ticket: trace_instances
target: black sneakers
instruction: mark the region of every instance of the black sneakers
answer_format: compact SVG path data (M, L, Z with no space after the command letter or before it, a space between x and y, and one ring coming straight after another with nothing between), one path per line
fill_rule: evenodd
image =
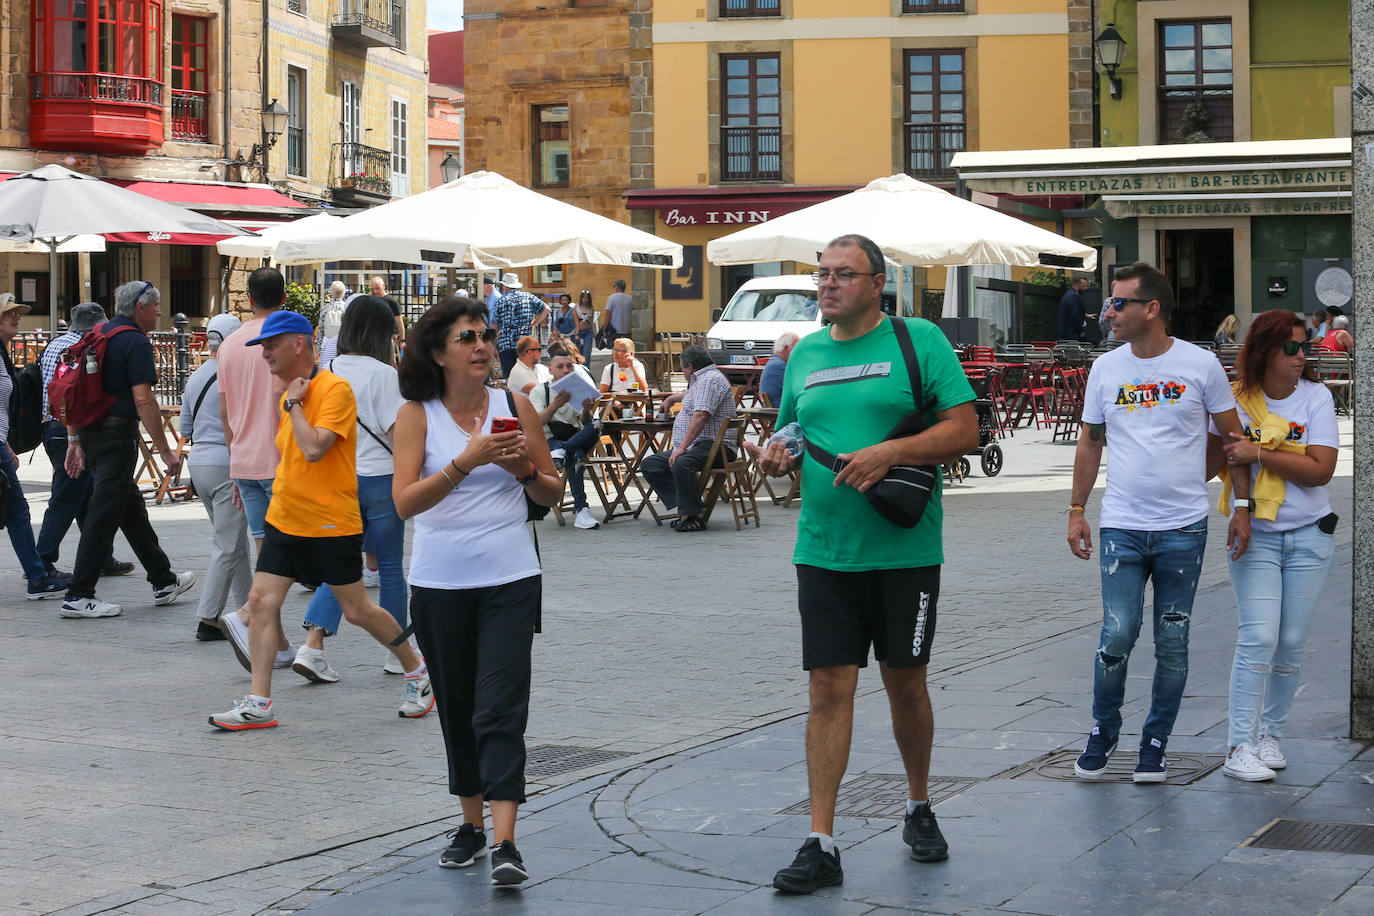
M839 885L843 883L843 873L838 849L833 853L824 852L818 838L810 837L800 847L792 864L776 873L772 886L780 891L796 894L810 894L820 887Z
M456 830L446 835L453 838L449 846L440 854L439 865L446 868L458 868L470 866L478 859L486 855L488 851L486 836L483 830L470 823L465 823Z
M521 884L529 877L521 857L513 841L505 840L492 851L492 865L491 878L492 884L500 886L513 886Z
M915 811L906 815L903 831L903 842L912 847L911 858L919 862L934 862L943 861L948 858L948 845L940 830L930 805L926 802L917 807Z

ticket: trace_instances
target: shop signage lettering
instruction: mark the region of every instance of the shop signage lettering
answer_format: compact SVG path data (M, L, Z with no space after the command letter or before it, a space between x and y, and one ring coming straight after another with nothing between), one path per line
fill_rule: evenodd
M1031 196L1080 194L1085 195L1139 192L1143 193L1234 190L1270 190L1327 188L1348 189L1352 182L1351 168L1344 165L1320 168L1245 170L1188 173L1184 172L1120 175L1090 175L1078 177L986 178L970 179L966 182L970 189L991 193Z
M660 211L660 215L666 226L753 224L766 222L775 211L768 209L762 210L748 209L730 210L711 208L686 207L669 209Z
M1349 197L1333 198L1281 198L1267 199L1260 197L1232 200L1189 200L1185 197L1160 200L1106 201L1108 214L1117 219L1138 217L1221 216L1251 216L1305 214L1333 214L1350 213L1353 208Z

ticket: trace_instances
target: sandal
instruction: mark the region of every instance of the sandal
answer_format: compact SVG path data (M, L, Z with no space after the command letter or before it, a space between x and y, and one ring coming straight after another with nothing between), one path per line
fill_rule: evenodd
M707 525L705 521L696 516L690 516L686 518L679 520L676 526L676 530L680 533L689 532L698 532L706 529Z

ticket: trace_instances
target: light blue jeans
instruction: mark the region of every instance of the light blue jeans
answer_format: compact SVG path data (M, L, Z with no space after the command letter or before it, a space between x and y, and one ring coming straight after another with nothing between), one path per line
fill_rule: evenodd
M1230 571L1238 606L1238 634L1230 690L1229 744L1254 746L1262 732L1279 738L1301 680L1301 666L1314 609L1333 562L1334 536L1322 533L1315 523L1285 532L1253 532L1248 549L1239 559L1230 561Z
M248 526L249 536L260 541L265 536L265 516L271 500L274 479L256 480L251 479L233 478L233 481L238 488Z
M357 477L359 502L366 537L378 560L379 586L379 603L404 630L408 621L408 592L402 569L402 558L404 543L404 523L397 514L392 498L392 475ZM329 636L337 632L342 613L340 605L329 588L320 588L315 591L304 618L305 624L319 627Z
M1152 579L1154 589L1153 628L1155 663L1150 710L1142 734L1167 740L1172 731L1188 674L1188 644L1191 613L1207 538L1207 523L1205 519L1176 530L1144 531L1108 528L1100 529L1100 556L1104 619L1095 660L1093 716L1104 735L1119 735L1129 656L1142 627L1145 582Z

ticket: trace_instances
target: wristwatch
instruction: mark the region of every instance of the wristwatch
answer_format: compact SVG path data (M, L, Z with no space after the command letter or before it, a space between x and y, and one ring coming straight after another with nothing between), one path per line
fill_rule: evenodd
M289 414L292 409L301 404L301 400L287 397L283 402L283 408L284 412Z
M1243 508L1253 513L1255 501L1251 498L1242 499L1238 498L1234 500L1234 508Z

